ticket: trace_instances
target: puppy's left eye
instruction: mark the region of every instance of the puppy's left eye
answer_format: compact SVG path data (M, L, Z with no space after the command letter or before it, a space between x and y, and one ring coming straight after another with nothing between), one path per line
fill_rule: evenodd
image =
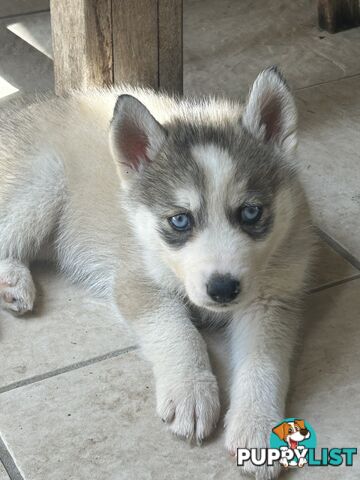
M185 213L181 213L181 214L176 215L169 218L168 220L170 224L175 230L182 231L186 231L191 229L192 225L191 217L189 214Z
M259 221L262 215L262 208L261 206L251 205L245 205L241 210L240 214L242 223L249 225L255 224L258 220Z

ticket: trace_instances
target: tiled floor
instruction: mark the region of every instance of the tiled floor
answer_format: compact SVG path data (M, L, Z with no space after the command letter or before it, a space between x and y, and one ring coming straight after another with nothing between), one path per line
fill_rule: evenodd
M360 232L359 208L360 204L360 135L360 28L333 35L317 31L314 1L304 0L295 2L258 0L185 0L185 87L187 93L214 93L243 97L258 71L270 64L279 64L295 89L300 113L299 164L323 241L321 245L307 310L304 349L297 365L289 402L288 414L306 418L316 429L320 447L360 446L357 422L360 414L359 352ZM0 312L0 460L0 480L59 480L188 479L239 479L239 471L224 452L221 427L213 440L195 448L170 436L155 415L153 384L149 367L137 354L132 336L110 305L89 296L60 277L48 266L38 265L36 269L39 297L34 315L19 319ZM9 17L14 14L46 9L46 1L15 1L0 2L0 103L18 96L49 89L53 86L49 16L47 12ZM360 479L360 460L356 459L354 468L320 468L311 470L311 479ZM207 335L210 350L222 340L218 334ZM290 473L287 478L308 478L308 470Z

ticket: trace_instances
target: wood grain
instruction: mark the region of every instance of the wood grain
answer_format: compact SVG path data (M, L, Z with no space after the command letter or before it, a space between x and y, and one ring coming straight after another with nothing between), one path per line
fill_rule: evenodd
M151 87L181 94L183 83L183 57L182 0L50 0L53 43L55 79L55 91L60 94L75 88L85 89L92 86L103 86L124 83Z
M183 4L183 0L159 0L158 19L159 17L159 87L164 90L179 94L183 94Z
M52 36L54 56L55 91L60 95L74 88L85 89L92 86L104 86L113 84L112 53L111 0L51 0L50 4L51 12Z
M158 68L158 0L113 0L112 16L113 36L113 52L114 84L125 82L133 85L137 84L151 87L156 89L159 87Z

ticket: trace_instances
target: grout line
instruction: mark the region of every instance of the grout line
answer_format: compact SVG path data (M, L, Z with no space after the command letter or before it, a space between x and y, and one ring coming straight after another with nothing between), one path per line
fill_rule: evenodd
M2 16L0 17L0 21L3 20L7 20L13 18L21 18L19 17L34 15L47 12L50 12L50 9L44 9L43 10L33 11L31 12L27 12L16 14Z
M309 294L313 294L327 289L341 285L360 278L360 273L347 278L331 282L309 290L308 292Z
M24 478L17 466L11 454L5 444L3 440L0 435L0 459L6 471L10 478L10 480L24 480Z
M319 227L316 227L317 232L321 239L326 242L329 246L345 259L353 266L358 270L360 270L360 261L353 255L344 247L332 237Z
M356 77L360 76L360 72L354 74L342 77L329 80L328 81L320 82L312 84L306 86L293 89L294 92L302 91L311 88L316 87L333 83L342 81L343 80L351 79Z
M139 347L135 346L131 346L129 347L113 351L106 354L102 355L86 360L82 361L51 371L41 374L22 380L15 382L0 388L0 394L35 383L39 382L52 377L56 376L91 365L97 363L101 362L108 359L114 358L126 353L136 350Z

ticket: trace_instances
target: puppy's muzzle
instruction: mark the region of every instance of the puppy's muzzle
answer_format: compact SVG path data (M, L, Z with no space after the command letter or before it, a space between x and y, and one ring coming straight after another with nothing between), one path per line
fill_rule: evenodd
M218 303L226 304L231 302L237 297L240 292L240 282L232 277L228 274L224 275L214 274L212 276L207 284L207 293L212 300Z

